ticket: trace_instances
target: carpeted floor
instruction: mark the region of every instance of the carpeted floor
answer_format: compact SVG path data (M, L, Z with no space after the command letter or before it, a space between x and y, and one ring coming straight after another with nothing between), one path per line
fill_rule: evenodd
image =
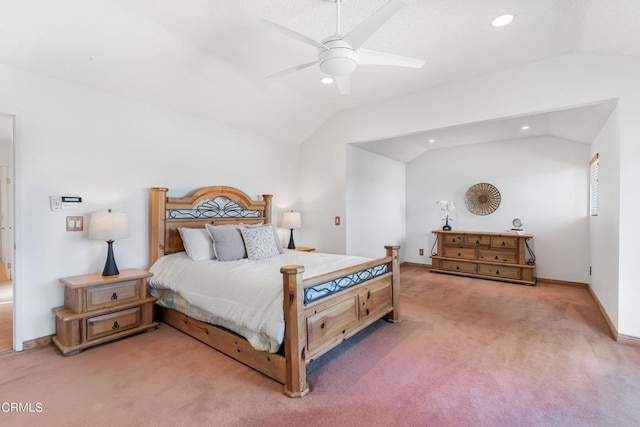
M61 357L53 347L0 355L0 401L30 404L31 413L0 412L0 425L96 426L344 426L640 426L640 347L618 344L609 337L606 326L586 289L549 285L529 287L429 273L426 269L408 266L402 269L401 324L380 322L308 366L311 393L301 400L284 397L281 385L165 325L153 331L88 350L71 357Z

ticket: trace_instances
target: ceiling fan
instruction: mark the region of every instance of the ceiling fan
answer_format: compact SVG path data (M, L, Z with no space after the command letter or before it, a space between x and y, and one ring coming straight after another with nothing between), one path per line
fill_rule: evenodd
M341 95L347 95L350 91L350 80L349 75L360 65L384 65L420 68L424 65L424 60L387 53L379 51L365 49L361 47L372 34L376 31L405 4L402 0L390 0L367 19L361 23L344 36L340 33L340 6L343 0L334 0L337 6L336 33L323 39L319 42L305 35L273 22L262 18L260 23L289 37L318 48L318 60L298 65L268 76L267 79L275 79L290 73L304 69L317 64L323 72L335 78Z

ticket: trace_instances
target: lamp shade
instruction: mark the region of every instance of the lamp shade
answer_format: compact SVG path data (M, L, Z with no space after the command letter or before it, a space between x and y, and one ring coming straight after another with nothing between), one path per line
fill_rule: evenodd
M129 237L129 229L127 213L125 212L114 212L110 211L95 212L91 213L90 218L89 238L99 240L112 241L117 239Z
M295 212L287 212L283 213L282 222L282 228L293 229L301 228L301 216L300 212Z

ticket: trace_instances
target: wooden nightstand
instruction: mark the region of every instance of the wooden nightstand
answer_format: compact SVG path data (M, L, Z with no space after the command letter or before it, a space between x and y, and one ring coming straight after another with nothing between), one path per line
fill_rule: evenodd
M153 275L145 270L133 269L121 270L120 275L104 277L99 273L69 277L58 279L64 286L64 296L65 306L53 308L56 318L56 334L53 338L54 343L64 355L75 354L86 348L157 327L159 323L153 322L153 308L156 298L148 296L146 279Z
M295 246L295 250L299 251L308 252L314 252L316 248L310 247L297 246L296 248Z

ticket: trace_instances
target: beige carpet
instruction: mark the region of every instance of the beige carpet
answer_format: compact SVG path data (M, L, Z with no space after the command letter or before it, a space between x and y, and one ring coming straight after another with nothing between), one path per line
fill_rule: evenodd
M406 267L402 274L402 324L395 325L381 321L309 366L310 395L300 400L284 397L281 385L165 325L156 330L85 351L75 356L61 357L53 347L0 355L0 394L2 402L21 402L33 412L12 413L0 412L0 424L22 426L40 425L61 426L403 426L640 426L640 347L620 345L609 337L605 324L586 289L545 285L530 287L434 274L420 268Z

